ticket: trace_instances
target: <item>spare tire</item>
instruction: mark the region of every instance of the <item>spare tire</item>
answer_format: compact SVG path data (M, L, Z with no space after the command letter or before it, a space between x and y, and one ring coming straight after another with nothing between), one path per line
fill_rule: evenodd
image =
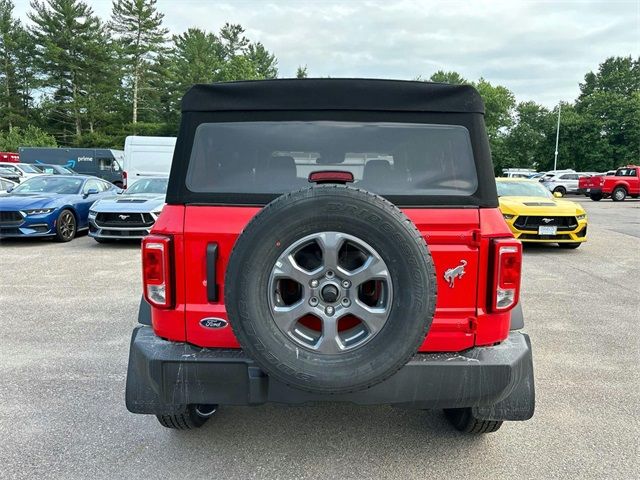
M426 243L413 223L395 206L381 197L356 188L340 185L320 185L281 196L262 209L249 223L236 242L228 263L225 284L225 302L229 321L242 348L269 375L290 386L310 392L334 394L360 390L375 385L395 373L416 353L432 323L436 298L435 269Z

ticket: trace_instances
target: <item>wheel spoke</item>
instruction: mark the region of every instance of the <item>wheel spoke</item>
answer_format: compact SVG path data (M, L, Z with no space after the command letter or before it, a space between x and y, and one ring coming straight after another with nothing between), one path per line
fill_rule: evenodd
M281 330L287 332L291 331L299 319L308 314L311 313L312 309L304 298L295 304L290 306L277 306L273 308L273 317L275 322Z
M378 258L372 255L371 255L361 267L355 270L349 272L341 270L342 273L350 280L354 287L356 287L365 282L376 279L380 279L389 280L389 273L385 264Z
M294 259L292 254L281 257L277 262L273 270L273 276L276 278L288 278L296 281L305 287L311 278L312 272L307 272L300 267Z
M344 349L344 348L338 334L338 323L336 317L331 317L323 316L322 321L322 335L315 346L315 350L325 354L332 354L341 353Z
M342 234L335 232L323 232L317 236L317 240L322 252L324 268L327 269L336 270L338 267L338 253L344 241L344 238Z
M355 300L349 309L350 313L357 317L366 325L370 332L370 334L374 334L381 330L387 320L388 314L388 307L370 307L363 304L358 300Z

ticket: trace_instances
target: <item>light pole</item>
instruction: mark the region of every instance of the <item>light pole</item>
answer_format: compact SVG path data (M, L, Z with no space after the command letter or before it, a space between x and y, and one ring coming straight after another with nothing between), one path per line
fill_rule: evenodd
M561 112L561 103L559 103L558 114L557 126L556 139L555 149L554 162L554 171L557 170L558 147L559 141L560 120Z

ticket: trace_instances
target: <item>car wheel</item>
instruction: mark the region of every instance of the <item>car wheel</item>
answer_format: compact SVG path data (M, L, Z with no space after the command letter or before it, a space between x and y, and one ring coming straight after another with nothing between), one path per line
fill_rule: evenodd
M558 245L560 248L567 249L574 249L578 248L581 244L583 242L576 242L574 243L558 243Z
M627 195L627 194L626 190L622 187L617 187L613 190L612 195L612 200L617 202L618 201L624 201Z
M567 193L565 188L561 186L557 187L553 190L553 193L558 193L563 196L567 195L565 194Z
M77 224L75 216L72 211L68 209L63 209L60 213L56 221L56 240L60 242L66 242L71 241L75 237L77 230Z
M216 412L218 407L217 405L187 405L182 412L176 414L166 415L155 415L161 425L167 428L182 430L188 430L202 427Z
M272 378L290 386L315 393L334 394L362 390L383 381L402 368L416 352L430 328L435 308L436 292L435 269L426 243L413 223L395 206L380 196L352 187L326 184L313 187L281 196L268 205L254 217L237 240L230 257L226 274L225 301L229 322L244 351Z
M492 433L497 431L502 426L503 422L477 419L473 414L472 408L457 408L455 409L445 409L444 414L451 424L459 431L466 433L480 434L483 433Z
M602 193L593 193L589 195L589 196L592 201L599 201L603 198Z

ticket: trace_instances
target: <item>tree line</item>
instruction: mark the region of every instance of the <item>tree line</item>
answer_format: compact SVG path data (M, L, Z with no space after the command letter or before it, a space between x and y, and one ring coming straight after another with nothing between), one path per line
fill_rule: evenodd
M587 73L579 87L579 96L574 102L564 102L551 110L532 101L517 102L512 92L504 86L494 85L482 78L476 82L467 81L457 72L438 71L430 77L430 81L474 85L483 98L486 110L485 117L496 173L510 167L533 168L543 171L553 168L558 112L560 108L560 129L558 155L558 168L572 168L578 171L591 171L600 172L628 164L638 164L640 160L640 58L624 57L610 57L600 64L597 71Z
M156 9L156 0L114 0L110 19L106 22L96 16L88 4L79 0L33 0L28 15L32 25L25 26L14 16L12 0L0 0L0 131L13 133L12 140L36 133L35 126L53 138L42 137L37 140L67 146L122 146L125 137L130 134L175 135L179 119L179 103L183 94L192 84L248 79L277 78L277 59L259 42L250 42L241 26L227 23L216 34L192 27L182 34L170 36L163 24L163 14Z
M113 0L110 19L100 19L86 2L79 0L33 0L28 15L31 23L26 27L15 15L12 0L0 0L0 150L16 150L18 146L122 147L126 135L176 135L180 116L180 98L193 83L278 78L277 58L265 46L246 37L243 26L227 23L216 33L193 27L178 35L170 35L155 0ZM629 57L612 57L605 60L596 72L587 72L576 101L562 104L558 167L587 171L600 171L640 160L640 60ZM530 167L546 170L553 164L557 108L550 110L532 101L518 103L508 87L492 84L484 79L469 81L456 72L438 71L429 77L430 81L474 85L483 97L486 107L486 121L496 172L508 167ZM296 78L307 78L307 65L298 67Z

